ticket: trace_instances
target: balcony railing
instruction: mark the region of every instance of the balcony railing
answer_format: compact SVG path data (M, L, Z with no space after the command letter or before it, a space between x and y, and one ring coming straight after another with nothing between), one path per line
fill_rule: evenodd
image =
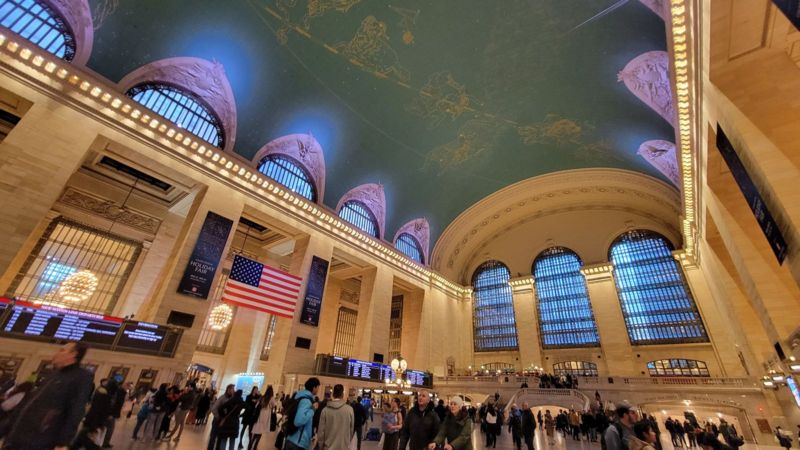
M595 386L613 384L619 383L627 385L655 385L670 386L674 385L683 386L715 386L738 387L750 387L757 386L756 380L750 378L716 377L611 377L613 383L609 382L607 378L593 377L579 377L578 382L578 387L589 385Z

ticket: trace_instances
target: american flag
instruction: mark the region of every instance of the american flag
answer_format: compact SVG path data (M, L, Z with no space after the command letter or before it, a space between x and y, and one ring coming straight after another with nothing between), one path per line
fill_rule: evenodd
M228 279L224 288L222 300L227 303L264 312L282 317L293 318L294 313L299 295L302 279L298 277L235 254L233 265Z

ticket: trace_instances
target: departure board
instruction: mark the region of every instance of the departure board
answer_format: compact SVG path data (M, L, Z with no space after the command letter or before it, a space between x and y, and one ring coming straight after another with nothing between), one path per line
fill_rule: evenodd
M317 355L316 374L323 375L359 379L372 382L383 383L387 379L394 380L396 375L389 365L382 364L375 362L369 362L327 355ZM406 377L413 386L418 387L432 387L432 375L428 372L413 370L406 370Z
M143 322L130 321L116 317L66 309L45 305L39 305L19 300L15 301L5 298L0 298L0 336L57 343L57 342L76 341L87 343L89 347L165 356L172 356L177 346L181 333L179 329Z

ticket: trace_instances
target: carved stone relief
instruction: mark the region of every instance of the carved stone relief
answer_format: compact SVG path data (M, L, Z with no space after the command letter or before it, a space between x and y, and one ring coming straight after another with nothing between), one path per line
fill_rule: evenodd
M69 187L58 201L62 204L86 211L112 221L152 234L156 234L161 223L160 219L126 207L121 207L114 202L88 193L74 188Z
M680 189L680 183L681 177L676 152L675 144L662 140L650 140L641 144L637 153L650 163L654 167L670 180L674 185Z
M74 36L76 49L72 64L81 65L86 65L91 55L93 44L93 26L91 10L87 0L45 0L45 2L59 14L66 22Z
M419 243L421 247L425 263L429 264L430 227L428 221L424 218L418 218L408 222L399 228L394 237L392 242L396 242L397 238L403 233L407 233L414 237Z
M136 85L147 82L162 82L182 88L194 94L209 106L221 121L226 136L224 150L232 151L235 139L237 123L236 108L235 101L231 87L221 63L192 57L175 57L160 60L144 65L125 76L118 84L120 91L125 92Z
M623 82L630 91L659 114L674 127L676 119L676 112L671 90L669 71L669 57L667 52L661 51L650 51L642 54L630 61L618 75L618 81Z
M267 155L279 154L288 156L302 164L312 177L317 193L317 202L321 204L324 198L325 180L325 172L326 170L323 149L316 139L310 134L291 134L276 139L266 144L257 152L252 161L256 167Z
M668 19L668 12L667 5L665 0L640 0L640 2L646 6L651 10L662 18L666 22Z
M379 231L379 238L383 240L384 234L386 209L383 185L372 183L361 185L347 192L340 200L337 205L336 209L337 213L347 201L356 200L364 204L375 216L378 223Z

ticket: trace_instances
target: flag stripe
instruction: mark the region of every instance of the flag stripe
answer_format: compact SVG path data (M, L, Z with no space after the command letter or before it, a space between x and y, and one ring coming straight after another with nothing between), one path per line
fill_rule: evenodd
M238 301L230 300L226 300L225 303L226 303L242 307L256 310L281 317L287 318L291 319L293 316L281 311L271 309L267 308L258 307L248 303L243 303Z
M247 285L243 285L230 279L228 287L227 285L224 291L236 291L247 294L255 298L261 298L279 301L293 306L296 302L296 297L276 295L269 293L265 290L258 288L253 288Z
M259 288L262 289L267 289L267 285L272 288L274 288L273 292L282 293L295 296L299 294L299 290L295 288L291 288L284 285L278 284L267 278L263 277L262 276L261 281Z
M252 299L253 298L237 294L229 294L225 298L225 302L229 301L248 302L252 304L257 305L260 307L268 307L276 309L281 311L285 313L293 313L293 308L283 305L274 303L270 303Z
M267 266L264 266L264 273L272 276L277 279L289 284L293 285L299 288L303 279L292 275L287 274L283 272L275 270Z

